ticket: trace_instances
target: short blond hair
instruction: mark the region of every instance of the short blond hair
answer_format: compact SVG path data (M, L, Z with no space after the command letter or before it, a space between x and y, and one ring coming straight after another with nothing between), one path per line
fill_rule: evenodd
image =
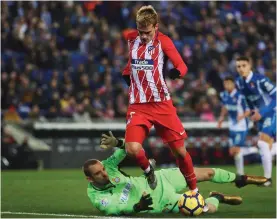
M136 15L136 20L137 24L141 26L146 27L151 24L155 26L158 22L158 15L156 11L151 4L147 6L142 6L138 11Z

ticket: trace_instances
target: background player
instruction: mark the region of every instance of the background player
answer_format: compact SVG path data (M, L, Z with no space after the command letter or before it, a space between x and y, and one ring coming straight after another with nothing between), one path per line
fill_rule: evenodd
M230 145L229 151L230 155L234 157L235 163L236 168L239 175L244 175L244 156L251 153L257 152L257 147L244 147L247 134L248 134L248 121L247 117L249 116L251 112L248 106L244 96L236 89L234 79L231 77L226 77L224 80L224 87L225 91L220 93L221 103L222 101L222 106L220 116L218 123L218 126L220 129L226 115L228 114L229 118L229 147Z
M187 136L185 131L173 105L170 95L163 76L165 63L167 56L171 61L175 68L170 70L170 78L174 79L182 77L187 73L187 68L181 57L170 38L158 31L158 14L152 6L142 6L136 14L137 31L130 33L128 37L129 51L129 58L128 63L123 72L123 76L129 86L129 105L127 115L127 122L125 138L126 140L126 148L128 155L134 158L146 175L149 185L153 190L157 185L157 181L154 172L146 156L142 145L144 140L149 133L151 127L154 125L158 135L168 144L176 158L177 163L189 186L190 190L197 192L196 179L191 158L184 146L184 140Z
M249 58L245 57L239 57L236 61L236 68L241 77L238 78L237 83L238 88L246 98L249 106L253 113L250 118L254 121L258 122L259 134L258 146L260 150L261 158L264 171L264 176L269 180L263 185L266 186L271 185L272 165L272 157L270 149L273 142L273 138L276 134L276 126L274 123L276 115L276 86L266 77L262 75L257 73L253 73L251 64Z
M84 172L89 182L87 192L90 200L95 207L106 214L121 215L145 211L149 213L178 213L177 201L179 200L180 196L186 189L187 184L183 176L178 168L163 169L155 172L160 182L155 190L151 190L148 185L145 177L133 177L123 173L118 167L119 163L126 157L126 152L124 149L124 140L115 138L110 131L110 135L102 135L101 143L100 147L107 149L112 148L116 146L122 148L115 151L113 155L106 160L101 162L97 160L93 159L86 161L83 167ZM235 182L237 187L242 187L248 184L260 184L266 181L265 177L243 176L237 176L233 173L222 169L202 168L195 168L196 177L198 181L211 181L217 183L226 183ZM241 204L241 198L236 196L229 196L218 193L212 193L210 198L205 200L208 205L205 210L211 213L216 212L219 202L229 204ZM148 196L143 195L145 192L149 194Z

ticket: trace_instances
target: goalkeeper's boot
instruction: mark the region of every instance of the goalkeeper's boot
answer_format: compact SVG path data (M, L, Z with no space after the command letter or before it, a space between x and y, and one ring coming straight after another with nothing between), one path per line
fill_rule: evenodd
M150 166L150 170L147 174L146 172L145 175L146 177L150 188L153 190L156 188L157 184L157 179L155 175L154 169L156 165L156 161L153 159L149 159Z
M272 179L270 178L265 178L267 179L266 182L265 182L262 184L258 186L262 187L272 187Z
M214 197L219 200L220 204L221 203L232 205L240 205L242 202L242 198L239 196L228 195L221 193L217 192L213 191L215 192L210 192L209 198L210 197Z
M257 185L261 185L261 186L268 181L268 179L264 177L260 176L256 176L242 175L237 175L235 181L235 183L236 187L241 188L247 185L252 184Z

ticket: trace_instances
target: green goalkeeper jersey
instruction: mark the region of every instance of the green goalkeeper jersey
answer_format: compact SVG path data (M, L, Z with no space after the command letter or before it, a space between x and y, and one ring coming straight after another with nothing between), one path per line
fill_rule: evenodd
M156 189L152 190L149 186L145 176L135 177L124 175L118 168L118 164L125 158L126 154L125 150L119 149L111 156L102 162L109 176L111 183L104 188L101 189L97 188L90 183L88 185L87 193L90 200L96 208L107 215L126 215L134 213L133 206L138 203L144 191L153 198L153 210L142 212L159 213L178 212L177 202L181 195L176 192L173 181L181 179L171 178L170 170L161 170L155 172L158 182ZM183 179L182 187L185 188L185 180Z

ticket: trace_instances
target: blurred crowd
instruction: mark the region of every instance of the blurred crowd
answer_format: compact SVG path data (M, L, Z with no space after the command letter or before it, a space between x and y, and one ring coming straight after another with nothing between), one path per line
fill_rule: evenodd
M27 2L1 1L1 110L4 120L21 121L28 118L34 120L40 119L45 120L61 118L71 118L77 121L89 121L94 118L109 119L125 116L128 104L128 88L121 76L121 72L127 62L128 54L127 43L125 39L127 32L136 28L135 17L136 12L142 5L151 4L155 7L160 16L160 31L170 36L188 67L189 71L184 80L171 81L165 76L175 104L179 114L182 119L195 117L205 121L214 121L218 115L220 106L218 95L223 88L222 79L228 75L236 76L235 67L235 60L238 55L245 55L251 57L255 71L265 75L275 81L276 73L276 2L261 1L229 2L201 2L197 1L179 2L162 1L158 2L108 2L104 1L84 2L71 1L63 2L51 1L47 2L39 1ZM169 61L166 70L171 69L172 65Z

